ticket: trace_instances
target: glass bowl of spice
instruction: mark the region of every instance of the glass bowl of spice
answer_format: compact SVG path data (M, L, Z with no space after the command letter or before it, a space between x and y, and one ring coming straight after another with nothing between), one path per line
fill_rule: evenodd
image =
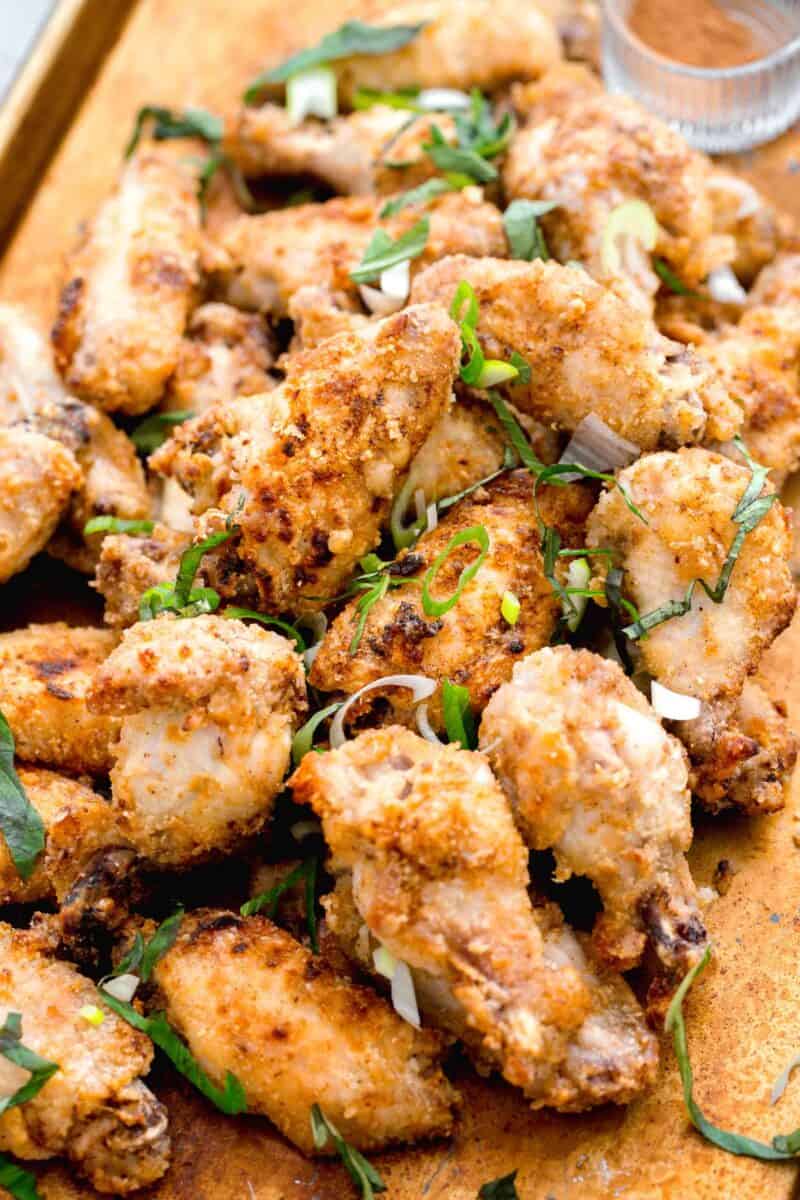
M739 152L778 136L800 117L800 0L605 0L603 11L603 70L608 90L629 93L676 128L695 146L709 153Z

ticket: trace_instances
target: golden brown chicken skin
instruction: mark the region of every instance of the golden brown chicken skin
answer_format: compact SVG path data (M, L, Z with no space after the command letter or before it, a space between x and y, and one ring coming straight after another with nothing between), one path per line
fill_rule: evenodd
M740 282L746 286L750 285L762 269L776 257L788 234L787 221L752 184L729 169L716 165L708 179L712 205L714 232L734 238L736 255L730 265Z
M194 311L182 343L177 367L169 382L162 407L169 411L179 410L199 415L216 403L225 403L241 395L252 395L270 390L276 382L270 371L274 361L272 338L262 318L221 303L207 303Z
M417 277L412 288L412 303L436 301L450 307L461 279L473 287L480 309L477 333L486 357L508 360L515 350L531 365L531 383L505 386L507 395L520 410L547 424L571 431L592 412L615 431L645 450L699 441L709 437L724 439L733 436L741 423L741 409L732 402L710 366L688 348L665 340L647 315L623 301L580 269L551 262L515 262L454 256L434 264Z
M123 172L116 190L98 212L67 261L67 275L52 336L57 365L69 391L109 412L143 413L159 401L166 382L178 363L182 338L198 285L199 210L191 173L151 153L130 160Z
M360 620L356 599L334 620L314 660L309 681L321 691L351 693L386 674L421 673L440 683L445 679L468 688L473 707L480 712L499 685L509 678L516 659L550 642L561 614L561 604L544 574L540 536L533 501L533 482L529 473L521 470L502 477L456 504L433 532L423 535L412 549L398 558L398 574L409 583L390 591L371 608L355 653L350 653ZM420 583L433 562L457 534L479 525L488 532L489 554L454 606L440 618L425 615ZM565 547L584 544L584 524L593 502L590 490L574 485L538 489L541 518L558 530ZM462 571L478 557L479 547L473 541L455 549L439 571L430 593L437 599L455 592ZM369 693L357 713L389 703L394 719L413 720L413 712L407 708L407 691L394 688ZM501 604L508 590L520 601L519 619L511 626L502 614ZM434 728L444 728L439 689L430 700L429 715Z
M112 763L110 744L116 736L118 721L114 717L90 712L86 705L86 696L96 670L116 645L118 638L111 630L72 627L60 622L30 626L0 635L0 707L12 730L19 758L27 762L51 767L75 774L99 775L107 773Z
M60 1068L34 1098L0 1115L0 1149L23 1159L39 1160L65 1155L95 1189L115 1195L126 1194L160 1180L169 1165L170 1143L167 1131L167 1111L141 1080L150 1068L153 1052L151 1041L105 1007L100 1025L89 1024L80 1014L85 1005L102 1007L102 998L93 983L69 964L52 958L42 936L34 931L20 931L0 923L0 1018L17 1011L21 1016L22 1043ZM0 1057L0 1093L14 1092L28 1077L28 1073Z
M358 288L349 275L359 264L377 228L381 228L395 241L424 217L431 223L423 254L411 261L412 276L431 263L451 254L504 256L507 248L499 209L482 199L481 189L471 188L441 196L427 206L413 205L392 216L379 220L382 202L366 197L334 199L326 202L276 210L256 216L242 216L225 229L209 263L219 292L232 304L282 317L288 314L291 299L300 288L309 285L327 288L339 307L359 311Z
M210 909L185 916L176 943L156 966L154 1006L164 1010L213 1082L223 1086L227 1070L233 1071L245 1090L249 1113L265 1115L306 1154L315 1153L310 1124L310 1108L317 1103L349 1143L364 1151L451 1133L456 1094L438 1065L446 1042L436 1031L414 1029L370 989L343 978L263 916L240 917L230 912Z
M615 284L630 301L648 311L660 283L639 243L625 246L620 273L610 274L603 253L603 236L610 213L623 202L640 199L650 206L660 228L655 250L690 287L696 286L712 269L730 261L736 253L732 237L714 233L714 212L709 186L711 161L690 147L685 139L629 97L606 93L595 75L580 65L564 64L546 75L540 83L518 86L513 93L516 106L525 115L525 124L512 142L503 167L503 182L508 197L556 201L558 206L542 218L550 249L560 261L577 259L599 280Z
M699 799L706 798L702 781L712 759L711 777L724 778L728 748L721 732L731 720L747 677L756 671L762 654L793 617L796 590L789 570L790 536L787 512L776 502L744 538L722 601L715 604L700 586L695 587L690 611L650 628L647 638L633 642L634 660L666 688L702 700L701 716L693 726L691 741L676 727L689 749ZM668 602L682 600L692 579L703 578L714 588L739 527L731 518L752 477L748 469L708 450L695 448L646 456L620 473L619 480L648 521L647 525L627 510L618 491L605 493L588 520L587 545L610 548L624 572L623 592L642 614L648 614ZM763 772L775 805L774 773L778 769L773 755L763 756L751 739L750 765L762 769L746 774L753 793L748 800L740 787L735 792L739 807L760 807L758 775ZM733 803L733 794L722 800L715 786L708 799L714 809Z
M156 470L174 478L193 495L201 534L222 527L230 514L238 532L204 560L209 579L220 592L266 612L318 608L342 590L359 559L374 546L411 461L449 404L461 350L457 327L437 305L411 307L356 334L342 334L291 360L285 383L268 394L217 407L180 427L150 460Z
M73 454L58 442L42 434L17 426L0 429L0 584L26 568L32 558L45 548L81 483L81 473Z
M104 538L93 585L105 601L104 618L106 624L113 627L126 627L138 621L141 598L147 590L160 584L174 583L179 568L181 555L191 544L190 534L173 530L160 523L146 536L122 534L109 535ZM194 582L197 586L204 586L202 563Z
M586 651L563 646L541 649L515 665L511 679L492 696L481 721L480 742L508 798L525 843L535 850L554 850L558 880L581 874L593 880L604 906L592 934L601 958L623 971L637 965L649 940L667 972L682 977L704 952L706 940L695 889L685 857L692 838L687 758L680 742L665 732L646 700L617 664Z
M369 930L390 952L439 985L449 1007L457 1011L481 1060L498 1068L509 1082L522 1088L533 1107L549 1106L576 1111L604 1101L626 1102L652 1078L655 1045L641 1018L618 1063L612 1056L619 1042L590 1036L595 998L580 968L550 960L528 893L527 855L506 801L483 756L451 747L435 746L401 727L366 732L334 752L307 755L290 782L297 800L310 803L320 817L335 872L351 872L355 904Z

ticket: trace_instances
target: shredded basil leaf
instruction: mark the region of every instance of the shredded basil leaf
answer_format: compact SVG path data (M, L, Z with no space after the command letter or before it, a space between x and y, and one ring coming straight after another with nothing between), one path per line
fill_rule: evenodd
M374 552L359 560L363 573L354 579L344 596L349 597L359 592L363 593L355 605L358 616L355 632L349 647L349 655L355 655L359 647L370 611L389 590L413 582L409 579L392 577L391 570L395 563L382 560Z
M324 1114L318 1104L313 1104L310 1115L313 1142L317 1150L324 1148L330 1138L355 1185L360 1189L362 1200L374 1200L374 1193L386 1191L386 1186L378 1172L359 1151L347 1143L333 1124Z
M31 1173L25 1170L4 1155L0 1153L0 1187L5 1188L15 1200L42 1200L38 1191L36 1177Z
M220 1110L227 1115L235 1115L248 1111L244 1089L235 1075L227 1071L224 1089L217 1088L207 1076L188 1047L168 1022L164 1012L160 1011L146 1017L139 1013L133 1006L110 995L101 989L100 995L104 1004L135 1028L144 1033L165 1053L177 1070Z
M12 732L2 712L0 712L0 830L7 845L14 866L22 880L28 880L45 845L45 833L43 821L37 811L30 802L14 767L15 744Z
M445 179L434 177L423 183L392 198L384 205L379 214L381 219L393 216L407 207L418 204L426 204L437 197L455 189L453 185Z
M521 427L502 398L495 391L488 391L488 398L498 418L511 445L517 453L522 464L537 478L546 466L535 455Z
M166 611L173 611L180 617L190 617L216 611L220 603L220 596L214 589L203 587L197 588L193 587L195 576L205 553L226 541L235 533L236 527L232 524L227 528L212 534L182 553L175 584L158 584L146 590L141 597L139 607L139 620L144 621L152 619Z
M433 125L430 130L431 141L422 144L422 149L440 170L465 175L477 183L487 183L498 179L497 169L474 149L450 145L446 140L437 126Z
M130 438L137 450L144 455L149 455L159 448L167 438L170 427L184 422L195 415L190 411L172 411L152 414L139 423L131 432Z
M515 1182L518 1173L516 1169L509 1174L486 1183L479 1189L478 1200L519 1200Z
M453 536L428 569L422 581L422 607L427 616L440 616L451 610L457 603L464 589L475 576L489 553L490 541L488 532L484 525L476 525L460 531ZM476 542L480 549L480 553L474 561L462 569L455 591L445 600L436 600L431 594L431 587L438 573L451 554L460 546Z
M383 229L377 229L366 249L361 262L350 274L350 278L357 283L367 283L378 278L383 271L402 262L417 257L423 253L428 239L430 224L427 216L422 218L409 230L394 242Z
M313 953L319 954L317 919L316 914L316 884L319 861L317 857L312 857L295 868L282 880L271 888L243 904L240 909L240 915L247 917L266 910L266 916L270 919L274 919L281 896L297 883L304 882L305 888L305 898L306 918L310 941Z
M133 131L125 150L125 158L130 158L138 147L147 121L153 121L152 137L158 141L180 138L198 138L212 144L220 143L224 132L224 124L223 119L201 108L188 107L181 112L158 106L146 105L139 109L136 117Z
M443 717L448 739L451 743L459 743L464 750L473 750L477 748L478 741L475 721L468 688L454 684L448 679L444 679L442 686L442 703Z
M0 1054L10 1062L30 1073L30 1078L11 1095L0 1097L0 1116L11 1108L21 1105L36 1096L52 1076L60 1069L58 1065L43 1058L22 1043L22 1018L20 1013L9 1011L0 1032Z
M548 260L550 256L538 219L559 206L556 201L534 201L523 199L516 199L508 206L503 215L503 222L512 258L527 261L537 259Z
M372 26L357 20L348 20L335 31L325 35L317 45L306 49L292 56L279 65L259 75L249 86L244 95L245 103L253 103L266 85L283 83L291 76L315 66L355 56L375 56L387 54L403 47L412 41L425 26L426 22L406 25L386 26Z
M300 728L294 736L292 743L292 759L294 766L298 766L303 757L312 749L314 735L319 725L328 717L332 715L340 708L343 702L335 702L313 714L311 718Z
M150 978L152 971L158 962L168 951L173 945L177 937L185 914L181 906L172 916L163 921L144 948L139 965L138 974L143 982L147 982Z
M233 606L225 609L222 615L229 619L255 620L267 627L273 627L281 630L284 634L295 642L298 653L303 653L307 648L306 642L299 630L292 624L283 620L245 608Z
M115 534L126 534L151 533L154 527L154 521L143 519L124 519L112 516L99 516L91 519L85 524L83 532L85 536L100 532L109 532Z
M699 293L691 289L672 271L664 260L656 257L653 261L653 268L655 272L662 281L672 292L676 294L693 298L700 298Z
M473 151L484 159L496 157L506 149L515 130L516 124L511 112L506 112L497 124L494 119L490 103L477 87L471 90L471 101L470 108L466 113L461 111L454 113L453 118L460 147Z
M709 945L700 961L687 973L674 995L667 1012L664 1028L667 1033L672 1033L674 1047L682 1083L685 1104L692 1124L708 1141L731 1154L749 1157L764 1161L782 1161L794 1157L800 1148L800 1129L788 1135L775 1135L770 1145L742 1135L720 1129L705 1117L693 1098L693 1074L690 1062L683 1010L683 1000L695 981L705 969L710 959L712 949Z

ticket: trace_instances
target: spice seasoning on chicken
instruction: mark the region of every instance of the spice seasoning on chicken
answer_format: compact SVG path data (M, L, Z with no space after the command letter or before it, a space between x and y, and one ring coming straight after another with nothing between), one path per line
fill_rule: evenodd
M763 29L756 29L735 16L716 0L692 0L691 4L675 4L673 0L635 0L630 15L630 29L647 45L669 59L692 66L704 68L728 68L740 66L763 57L779 47Z

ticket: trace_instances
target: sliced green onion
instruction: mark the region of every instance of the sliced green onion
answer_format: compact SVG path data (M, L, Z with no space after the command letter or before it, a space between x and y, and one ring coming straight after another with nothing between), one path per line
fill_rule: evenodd
M490 545L489 535L484 525L475 525L461 531L453 536L447 546L440 553L428 569L423 579L422 588L422 605L427 616L441 616L451 610L457 603L464 589L475 576L489 553ZM462 569L456 589L451 596L443 600L437 600L431 594L431 588L438 573L451 554L460 546L476 542L480 549L480 553L474 561Z
M649 205L640 200L628 200L614 208L609 215L602 235L601 256L604 271L611 275L619 274L623 267L622 255L618 243L620 237L631 237L650 253L654 250L658 241L659 227L653 211Z
M506 590L503 595L501 602L501 614L503 618L508 624L512 626L516 624L520 616L521 608L519 600L513 592Z
M518 369L509 362L488 359L484 361L474 383L477 388L488 389L507 382L518 377L519 373Z
M672 271L664 260L657 258L653 262L653 268L656 274L661 280L673 293L694 298L700 298L699 293L691 289Z
M337 116L337 80L334 71L327 66L310 67L293 75L286 82L286 107L291 125L298 125L310 115L325 120L329 120Z
M310 941L313 953L319 953L316 907L316 883L319 860L314 856L295 868L273 887L244 903L240 909L240 914L245 918L266 910L267 918L274 919L281 896L292 887L301 882L305 883L305 896L306 918Z
M126 972L102 981L99 985L102 991L123 1002L131 1002L141 981L138 975Z
M588 597L586 593L591 577L591 569L587 558L574 558L569 564L567 571L567 583L566 587L567 601L561 601L566 625L571 632L575 632L578 628L585 613L588 603Z
M95 1005L85 1005L79 1011L79 1016L89 1024L96 1027L102 1024L105 1019L105 1015L101 1009Z
M311 1109L310 1117L313 1142L316 1149L322 1150L330 1138L352 1180L360 1190L362 1200L374 1200L374 1194L386 1191L386 1186L378 1172L358 1150L348 1144L333 1124L325 1115L318 1104L314 1104Z
M83 531L86 536L100 532L118 534L134 534L143 533L148 534L153 531L154 525L153 520L137 519L123 519L112 516L98 516L90 519L85 525Z
M294 766L298 766L303 757L312 749L314 734L321 723L339 709L344 702L340 701L331 704L315 713L295 734L292 743L292 759Z
M143 982L149 981L153 969L160 960L174 944L178 935L185 913L183 908L179 907L175 913L161 923L144 948L139 968L139 976Z
M373 961L376 971L382 976L391 981L395 973L398 961L392 953L383 945L379 945L373 952Z
M170 428L183 423L193 417L194 413L188 410L176 411L154 413L147 417L132 430L130 437L136 449L141 453L147 455L152 453L162 445L168 435Z
M13 1200L43 1200L38 1190L36 1177L28 1171L23 1169L5 1155L0 1154L0 1186L8 1191Z
M412 693L413 700L418 703L429 698L436 689L436 682L427 676L410 674L396 674L379 678L365 685L353 694L341 705L332 723L330 733L330 746L336 750L345 744L344 720L350 708L364 695L374 690L382 690L391 686L408 688Z
M443 718L449 742L459 744L466 750L474 750L478 743L477 732L474 714L472 710L469 691L466 687L452 683L449 679L444 679L442 686L442 704Z

